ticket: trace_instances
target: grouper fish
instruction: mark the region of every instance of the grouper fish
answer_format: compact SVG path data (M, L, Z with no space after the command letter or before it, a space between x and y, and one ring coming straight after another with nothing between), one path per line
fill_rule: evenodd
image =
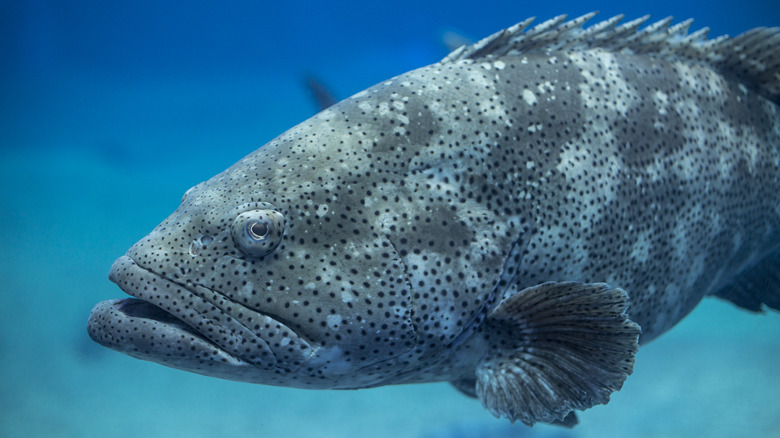
M537 422L575 424L574 411L605 403L632 372L637 348L673 327L706 296L718 296L752 311L780 308L780 28L756 28L736 37L707 38L707 28L689 34L690 20L671 26L671 17L646 26L648 16L622 24L622 15L585 27L592 14L569 20L562 15L531 28L529 19L455 51L439 62L395 77L348 98L287 131L216 176L187 190L175 212L114 262L108 277L133 298L98 302L89 318L88 333L96 342L130 356L205 375L254 383L316 389L353 389L395 384L447 381L498 416L532 425Z

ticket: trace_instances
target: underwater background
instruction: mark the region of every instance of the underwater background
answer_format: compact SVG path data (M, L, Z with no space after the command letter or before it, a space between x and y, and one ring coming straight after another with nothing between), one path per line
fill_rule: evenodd
M711 37L736 34L757 26L780 26L780 3L775 0L702 2L688 0L643 2L593 1L528 2L522 1L343 1L339 2L189 1L8 0L0 2L0 355L0 437L414 437L780 437L780 313L752 314L710 297L675 328L639 350L634 372L609 404L579 413L580 424L571 430L545 425L529 428L492 417L477 401L464 397L448 384L409 385L354 391L312 391L244 384L205 377L134 359L95 345L86 334L88 312L97 301L126 296L106 278L111 263L175 209L183 193L319 110L306 83L312 77L342 99L380 81L441 59L448 51L444 43L451 31L474 41L533 15L542 21L564 12L573 17L596 9L602 12L594 21L624 12L629 20L645 14L695 19L693 30L709 25Z

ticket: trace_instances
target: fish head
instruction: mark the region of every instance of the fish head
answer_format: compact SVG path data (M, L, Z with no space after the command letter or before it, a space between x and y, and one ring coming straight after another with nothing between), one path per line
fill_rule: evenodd
M510 222L511 213L490 203L501 158L482 146L469 151L476 165L461 166L463 151L452 147L463 139L444 118L449 108L432 108L414 84L427 82L431 70L422 70L362 92L322 112L290 130L211 179L188 190L177 210L115 263L109 277L135 299L100 303L91 316L89 331L98 342L133 356L204 374L257 383L313 388L355 388L411 381L424 367L431 371L425 379L445 380L450 378L440 365L445 353L461 345L485 315L500 283L513 275L504 264L520 256L509 253L523 224Z
M377 371L412 349L416 340L412 320L411 287L406 269L389 237L393 230L377 226L374 210L362 205L365 189L357 179L349 180L350 169L336 151L332 164L308 150L307 133L295 129L235 164L224 172L186 191L177 210L115 262L108 277L134 298L99 303L89 321L89 333L97 342L135 357L202 374L249 382L306 387L338 387L345 379L367 385L378 379ZM327 143L339 142L335 139L322 139ZM341 155L349 156L351 152L342 149Z

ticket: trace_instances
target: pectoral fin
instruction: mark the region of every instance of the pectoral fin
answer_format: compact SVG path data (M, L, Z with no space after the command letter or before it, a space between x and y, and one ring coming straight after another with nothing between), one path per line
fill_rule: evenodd
M566 423L567 415L574 410L583 410L595 405L607 403L611 393L620 389L627 376L632 373L641 328L627 317L628 297L624 291L604 284L560 283L552 282L524 289L506 298L492 311L487 320L491 349L478 365L476 373L476 394L486 408L494 414L531 425L537 422Z

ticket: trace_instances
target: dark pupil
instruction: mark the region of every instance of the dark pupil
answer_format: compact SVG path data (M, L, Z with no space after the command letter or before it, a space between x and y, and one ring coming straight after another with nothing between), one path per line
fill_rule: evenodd
M265 237L269 232L269 228L267 224L259 222L253 222L249 227L249 232L250 236L254 239L261 239Z

